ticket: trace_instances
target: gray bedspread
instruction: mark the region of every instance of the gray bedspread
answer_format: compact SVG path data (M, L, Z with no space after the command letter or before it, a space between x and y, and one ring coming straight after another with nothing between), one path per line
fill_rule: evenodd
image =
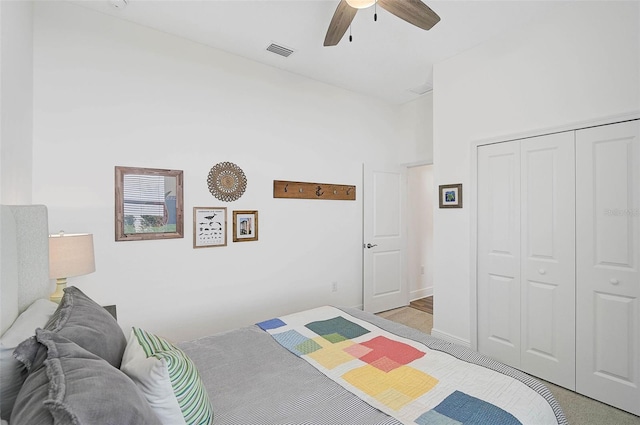
M240 425L269 424L399 424L399 422L367 404L324 375L305 361L289 353L268 334L255 325L179 344L179 346L195 363L207 389L214 411L214 423Z
M216 424L234 424L238 425L271 424L400 424L397 420L374 408L327 377L307 362L288 352L266 332L255 325L178 344L194 361L203 379L213 406ZM413 329L356 309L342 308L345 312L360 319L366 320L389 332L424 343L431 348L441 350L469 362L478 363L522 380L548 399L561 424L566 422L560 407L547 389L536 380L518 371L491 360L471 350L435 338Z

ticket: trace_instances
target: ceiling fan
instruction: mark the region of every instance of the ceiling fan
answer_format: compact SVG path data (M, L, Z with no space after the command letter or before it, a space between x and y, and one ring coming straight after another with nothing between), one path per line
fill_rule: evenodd
M440 17L432 10L420 0L341 0L337 7L329 26L324 42L324 46L336 46L342 38L349 27L358 10L377 4L386 10L400 18L424 30L428 30L440 21Z

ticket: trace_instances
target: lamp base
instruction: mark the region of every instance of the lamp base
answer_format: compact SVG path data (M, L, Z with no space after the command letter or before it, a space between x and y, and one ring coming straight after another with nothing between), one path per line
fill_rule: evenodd
M59 304L61 300L64 295L63 289L65 288L67 283L67 279L65 278L57 278L56 281L56 289L50 296L50 300L54 302Z

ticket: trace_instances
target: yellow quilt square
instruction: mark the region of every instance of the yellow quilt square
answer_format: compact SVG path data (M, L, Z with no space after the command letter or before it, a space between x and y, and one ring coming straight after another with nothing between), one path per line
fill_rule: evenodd
M314 341L323 347L323 348L307 355L324 367L330 370L349 361L354 360L354 356L353 356L343 350L355 343L348 340L343 341L333 344L321 337L319 338L314 338Z
M375 396L375 398L382 403L386 405L392 409L397 411L407 404L413 401L413 399L402 393L392 388L391 388Z
M365 366L354 369L342 375L343 379L362 391L367 394L377 399L383 403L396 410L424 394L433 388L439 381L428 374L408 366L402 366L387 373L370 365Z
M438 384L439 380L417 369L407 366L402 366L387 373L392 377L394 383L393 388L414 399L419 397L429 391Z

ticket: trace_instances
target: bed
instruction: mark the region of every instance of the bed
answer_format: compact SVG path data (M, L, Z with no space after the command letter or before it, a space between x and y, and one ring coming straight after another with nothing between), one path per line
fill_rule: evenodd
M2 233L2 329L0 375L0 416L11 425L32 424L326 424L568 424L561 408L547 388L537 380L478 353L357 309L326 306L264 320L255 325L176 344L138 328L123 330L106 310L75 287L68 287L59 306L49 302L47 215L45 206L2 207L0 226Z

